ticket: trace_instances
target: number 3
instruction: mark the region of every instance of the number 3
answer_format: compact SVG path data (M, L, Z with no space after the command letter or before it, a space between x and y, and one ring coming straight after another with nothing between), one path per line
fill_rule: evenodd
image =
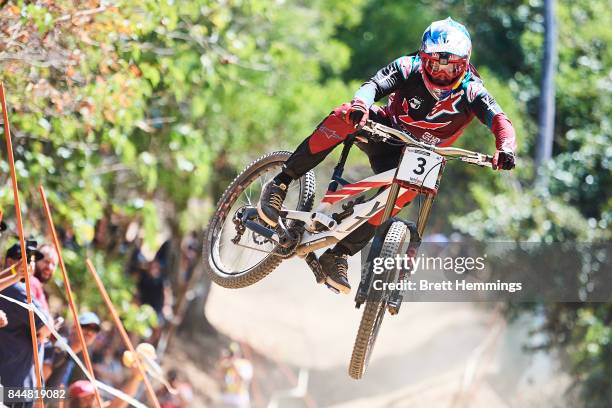
M425 169L424 167L426 163L426 161L424 158L420 157L418 157L417 160L418 162L417 169L414 169L413 172L414 173L418 175L422 175L423 174Z

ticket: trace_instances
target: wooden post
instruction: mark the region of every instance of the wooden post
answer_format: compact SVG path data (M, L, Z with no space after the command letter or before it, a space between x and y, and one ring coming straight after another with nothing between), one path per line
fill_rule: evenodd
M25 281L27 300L28 305L32 306L31 290L26 248L23 224L15 166L7 107L4 86L0 81L0 98L3 114L5 138L14 198L17 225L21 250L22 264ZM39 360L37 334L33 309L29 309L28 314L32 345L37 388L42 391L42 373ZM41 396L38 401L39 405L44 407L44 403Z
M143 379L149 400L155 408L160 408L160 405L150 382L146 375L143 364L130 339L124 327L104 286L93 264L89 258L86 262L87 267L94 279L103 298L126 348L131 352L134 357L138 369Z
M50 209L43 186L39 185L39 190L43 203L45 213L47 220L50 233L51 233L55 248L58 255L60 269L62 273L65 289L69 305L74 321L74 327L78 335L79 342L81 343L83 356L88 370L93 380L92 384L94 388L95 395L99 408L103 408L103 404L97 386L96 386L94 373L89 354L82 330L81 325L80 327L78 313L75 305L69 280L63 259L61 248L52 219Z

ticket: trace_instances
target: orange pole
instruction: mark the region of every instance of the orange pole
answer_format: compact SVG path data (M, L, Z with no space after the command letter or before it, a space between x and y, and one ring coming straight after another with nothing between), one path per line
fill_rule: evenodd
M122 323L106 290L93 264L89 258L86 262L87 267L94 279L111 315L125 346L132 354L134 356L137 367L143 379L148 396L149 399L155 408L159 408L160 406L157 398L150 382L145 373L140 357L135 350L131 341Z
M59 400L58 398L58 408L64 408L64 398L60 398ZM63 383L62 385L61 383L60 388L63 392L65 388Z
M103 408L102 400L95 382L95 377L89 354L82 330L82 329L79 323L79 318L72 294L72 290L70 284L68 276L63 259L61 247L55 229L51 215L50 209L43 186L39 185L39 191L42 199L46 217L48 222L48 226L51 233L55 248L58 255L60 269L62 273L65 289L71 312L73 317L75 329L78 335L78 338L82 348L82 353L88 370L93 380L92 384L94 387L95 395L99 408Z
M4 84L0 81L0 101L2 106L5 138L11 177L16 213L17 224L22 256L22 262L25 281L27 300L28 305L32 305L31 289L29 276L25 238L20 203L18 186L13 152L5 93L4 88ZM29 322L33 352L37 388L42 390L42 373L39 361L37 335L33 309L28 309ZM41 397L37 402L44 408L44 403Z

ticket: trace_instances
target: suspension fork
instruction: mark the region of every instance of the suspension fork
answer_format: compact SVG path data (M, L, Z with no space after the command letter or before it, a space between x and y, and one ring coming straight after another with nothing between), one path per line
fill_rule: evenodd
M408 252L410 256L414 257L419 249L422 237L429 218L435 197L435 193L429 193L425 194L425 199L419 211L416 229L413 223L408 226L411 234ZM387 306L388 311L392 315L399 313L400 307L403 300L403 294L400 290L396 290L391 293ZM406 274L411 271L401 270L398 276L398 282L402 282L406 280ZM443 162L441 170L436 181L436 192L439 188L439 187L445 162ZM416 231L417 237L413 236Z
M417 222L417 231L420 239L422 238L428 221L435 197L436 195L433 193L428 193L419 211ZM436 183L436 191L438 191L446 162L445 159L442 163L441 167Z
M389 194L386 202L381 220L379 225L383 225L391 216L394 208L395 208L396 201L398 197L400 189L400 184L396 181L391 184L389 190Z

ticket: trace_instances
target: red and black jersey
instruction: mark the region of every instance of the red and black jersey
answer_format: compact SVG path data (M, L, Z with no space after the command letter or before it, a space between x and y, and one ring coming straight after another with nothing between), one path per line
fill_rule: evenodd
M461 83L445 98L437 101L424 84L421 73L421 61L418 55L399 58L377 72L375 76L365 82L355 94L355 98L361 99L369 106L386 96L390 99L385 109L394 127L410 133L416 138L430 144L442 146L451 145L459 136L475 115L484 124L489 127L496 137L497 150L514 151L516 147L514 131L510 122L496 101L486 89L475 68L471 66Z

